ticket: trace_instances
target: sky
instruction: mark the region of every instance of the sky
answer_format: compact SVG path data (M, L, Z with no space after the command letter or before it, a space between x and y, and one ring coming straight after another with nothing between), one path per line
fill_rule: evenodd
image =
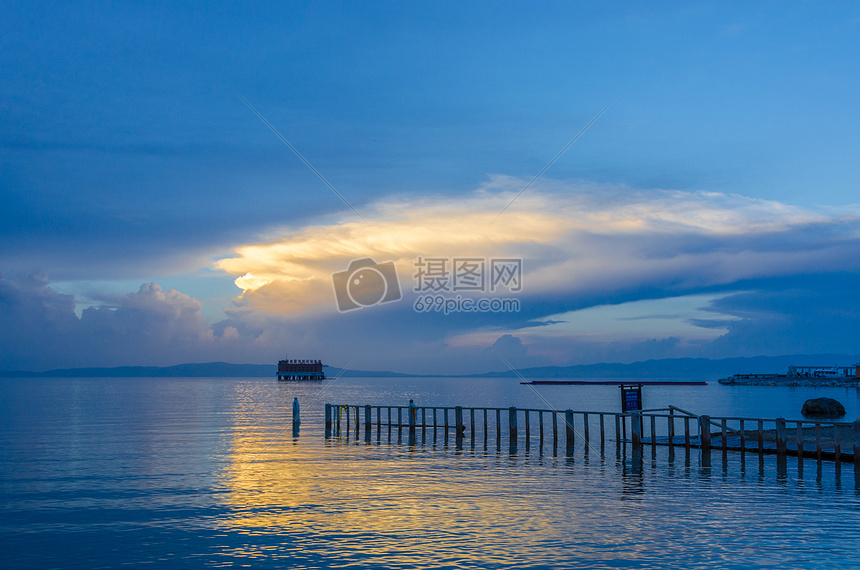
M209 362L273 363L280 358L315 358L333 366L430 374L474 373L517 367L676 358L860 352L860 160L860 6L847 2L668 3L476 2L107 3L8 2L0 13L0 370Z

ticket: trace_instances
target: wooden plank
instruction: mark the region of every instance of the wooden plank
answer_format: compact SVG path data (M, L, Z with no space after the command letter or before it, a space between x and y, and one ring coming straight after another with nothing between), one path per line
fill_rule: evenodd
M517 440L517 411L516 407L509 407L509 434L511 443L515 443Z

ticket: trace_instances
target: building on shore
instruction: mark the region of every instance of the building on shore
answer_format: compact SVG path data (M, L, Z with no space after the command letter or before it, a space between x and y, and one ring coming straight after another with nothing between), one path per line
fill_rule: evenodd
M289 359L285 359L278 362L277 378L279 381L298 380L324 380L325 376L321 360Z
M860 365L844 366L800 366L790 365L786 374L768 373L740 373L719 380L719 384L754 385L817 386L855 386L860 388Z
M792 378L856 378L860 379L860 366L834 366L830 367L820 366L793 366L789 366L787 377Z

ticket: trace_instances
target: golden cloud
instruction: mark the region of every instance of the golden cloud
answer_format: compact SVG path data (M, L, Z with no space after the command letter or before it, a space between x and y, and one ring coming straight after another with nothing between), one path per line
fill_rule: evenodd
M662 271L683 271L682 266L703 267L695 258L728 275L746 275L750 271L726 268L727 257L718 251L703 252L701 256L673 254L673 245L666 237L694 234L727 237L783 231L795 225L834 221L833 217L776 202L710 192L638 191L622 186L565 183L549 181L521 196L503 215L497 216L523 186L523 180L498 176L466 198L400 198L371 205L362 212L367 221L329 220L299 228L281 230L258 243L235 248L234 256L216 261L217 268L237 277L235 283L243 292L236 303L269 313L292 314L315 309L332 312L335 308L331 273L345 270L352 260L370 257L378 262L394 261L401 280L401 290L414 273L413 261L419 257L522 257L534 263L529 278L529 291L576 289L576 285L618 278L625 270L640 277ZM760 270L748 251L734 256L754 273ZM660 253L649 259L653 252L642 253L643 242L657 240Z

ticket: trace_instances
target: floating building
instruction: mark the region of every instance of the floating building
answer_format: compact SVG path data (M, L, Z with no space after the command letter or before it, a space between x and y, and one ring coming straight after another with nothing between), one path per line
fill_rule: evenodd
M279 381L298 380L324 380L325 376L321 360L289 359L285 359L278 362L277 378Z

